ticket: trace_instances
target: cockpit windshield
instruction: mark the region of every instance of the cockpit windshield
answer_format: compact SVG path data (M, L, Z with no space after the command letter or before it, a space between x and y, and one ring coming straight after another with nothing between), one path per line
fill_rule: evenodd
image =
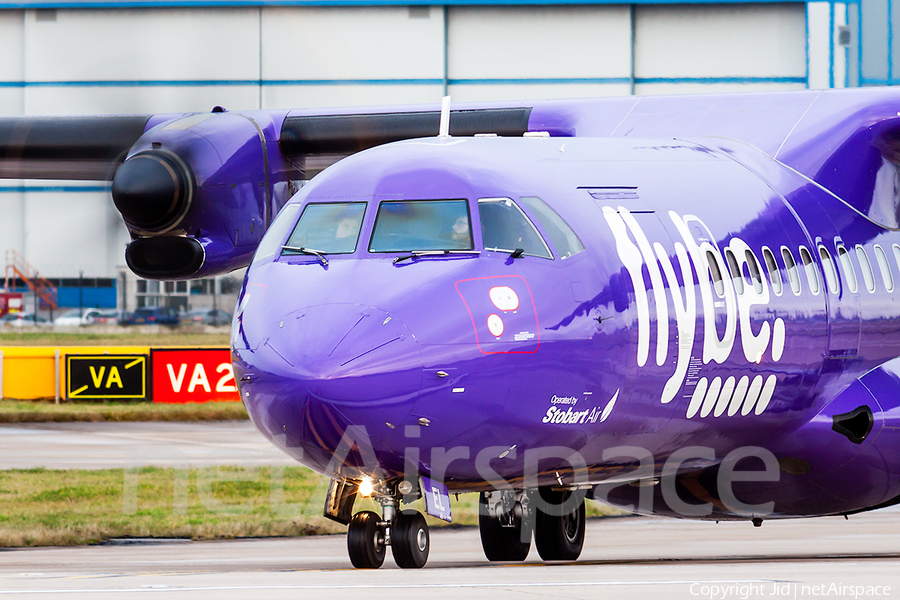
M356 202L352 203L312 203L307 205L282 250L282 255L301 253L346 254L355 252L366 206L366 202Z
M461 250L470 250L474 248L472 237L467 200L433 200L385 201L380 204L369 249L373 253Z
M478 206L484 245L485 250L515 253L551 259L552 256L547 246L531 222L518 206L508 198L483 198L478 200Z
M561 259L566 259L585 250L585 246L567 223L547 204L537 197L521 197L520 200L535 216L549 236Z

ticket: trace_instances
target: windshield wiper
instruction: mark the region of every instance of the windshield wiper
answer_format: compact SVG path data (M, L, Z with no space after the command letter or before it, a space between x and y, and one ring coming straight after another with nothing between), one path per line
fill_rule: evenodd
M394 258L393 263L396 264L405 260L423 257L434 256L457 255L477 255L481 252L477 250L437 250L435 251L412 251L407 255Z
M302 247L295 247L286 245L282 247L282 251L286 250L314 256L321 262L323 266L328 266L328 261L322 252L310 248Z
M525 256L524 249L518 248L511 250L504 248L485 248L485 250L497 252L504 252L509 253L510 258L516 259Z

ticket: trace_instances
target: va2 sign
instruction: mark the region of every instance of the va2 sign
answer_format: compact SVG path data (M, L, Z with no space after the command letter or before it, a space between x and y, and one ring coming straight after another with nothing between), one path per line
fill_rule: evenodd
M240 399L235 383L229 350L217 348L216 349L153 349L151 353L152 365L153 401L159 403L179 403L221 401L239 401Z

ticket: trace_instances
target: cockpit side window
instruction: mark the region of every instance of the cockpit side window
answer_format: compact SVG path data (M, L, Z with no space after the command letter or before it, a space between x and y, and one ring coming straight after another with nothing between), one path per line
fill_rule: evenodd
M347 254L355 252L366 207L364 202L352 203L311 203L306 206L301 217L282 250L282 256L301 252L300 248L325 254Z
M566 259L585 250L585 246L567 223L547 204L537 197L520 197L521 201L533 214L549 236L561 259Z
M384 201L380 204L369 249L373 253L456 250L474 250L468 208L468 202L464 199L456 200L434 200Z
M486 251L514 252L521 249L522 254L543 258L552 259L552 254L534 226L517 204L508 198L481 198L478 203L484 247Z
M300 203L285 205L277 215L275 219L269 227L258 246L252 262L254 264L280 253L280 249L283 244L285 237L294 225L301 205Z

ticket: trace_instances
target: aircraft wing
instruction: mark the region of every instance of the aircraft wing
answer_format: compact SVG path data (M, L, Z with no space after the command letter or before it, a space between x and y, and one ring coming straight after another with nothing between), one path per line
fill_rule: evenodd
M0 117L0 179L70 179L112 181L112 197L133 239L126 252L126 262L140 276L153 279L204 278L246 266L273 218L304 181L342 157L388 142L438 135L441 116L437 105L315 110L270 110L228 112L218 107L209 113L70 117ZM521 136L527 132L542 132L553 137L633 137L662 140L720 137L750 145L829 189L863 213L873 213L871 194L856 195L857 187L847 185L864 173L874 183L884 155L894 162L895 131L900 131L896 91L870 89L666 97L627 97L460 105L450 112L450 136L494 135Z

